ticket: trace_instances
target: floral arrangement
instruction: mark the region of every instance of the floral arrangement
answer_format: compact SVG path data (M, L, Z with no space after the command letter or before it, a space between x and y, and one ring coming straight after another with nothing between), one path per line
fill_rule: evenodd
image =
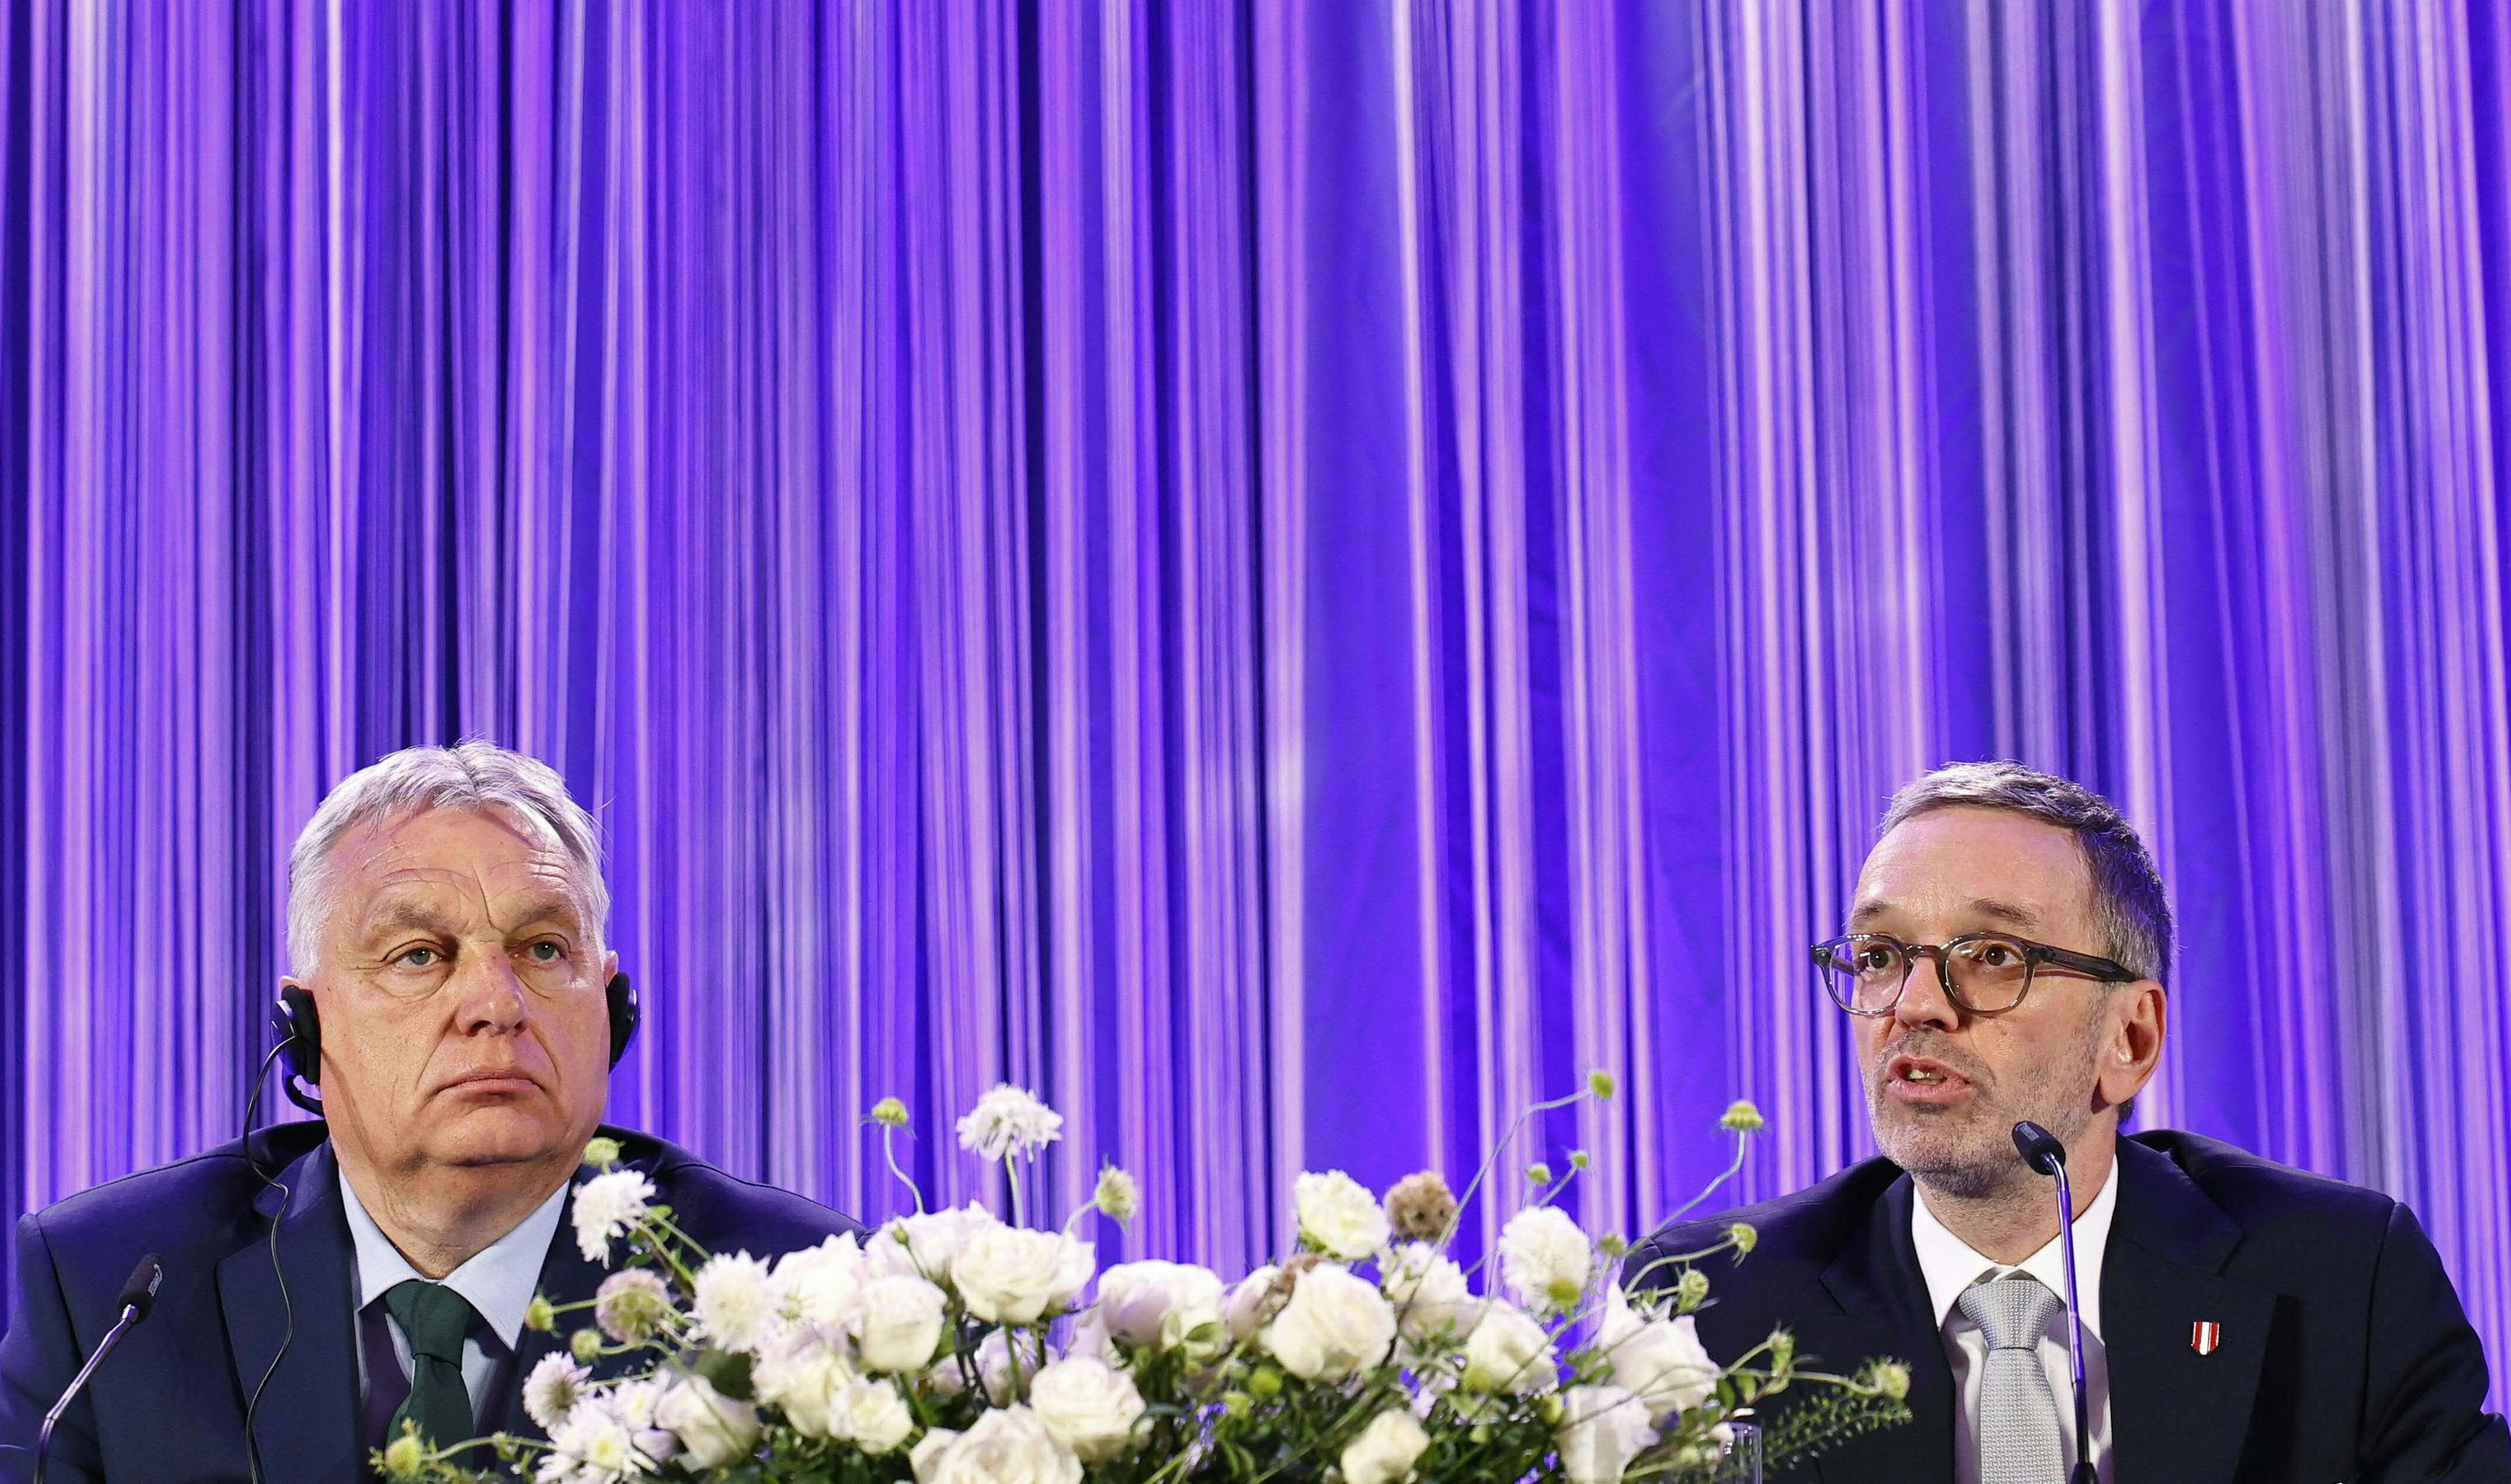
M523 1404L547 1442L506 1436L437 1450L407 1429L373 1460L387 1478L440 1484L526 1476L540 1484L621 1484L634 1479L880 1484L1446 1484L1450 1481L1723 1479L1736 1427L1792 1388L1811 1393L1776 1412L1762 1438L1776 1457L1800 1457L1848 1435L1907 1419L1907 1369L1881 1360L1843 1376L1799 1368L1785 1331L1721 1366L1699 1344L1691 1315L1710 1296L1699 1259L1753 1247L1753 1230L1735 1225L1715 1247L1679 1256L1647 1299L1632 1299L1616 1280L1625 1243L1591 1239L1554 1201L1590 1161L1573 1151L1564 1171L1527 1167L1528 1198L1504 1225L1494 1273L1481 1283L1448 1252L1461 1215L1498 1156L1457 1197L1437 1172L1415 1173L1379 1198L1338 1170L1300 1174L1294 1186L1297 1250L1230 1283L1208 1268L1157 1260L1098 1268L1086 1222L1130 1220L1141 1195L1123 1169L1102 1169L1090 1201L1056 1229L1023 1224L1022 1166L1061 1136L1062 1118L1027 1092L991 1090L957 1125L959 1145L1009 1174L1009 1221L980 1203L930 1211L894 1157L908 1110L889 1098L873 1109L891 1169L914 1198L915 1214L774 1260L699 1251L608 1140L594 1141L571 1215L588 1260L625 1263L586 1305L534 1303L529 1323L550 1331L587 1308L591 1318L526 1378ZM1734 1174L1760 1115L1739 1102L1722 1122L1737 1142ZM1533 1112L1613 1092L1601 1073L1585 1091Z

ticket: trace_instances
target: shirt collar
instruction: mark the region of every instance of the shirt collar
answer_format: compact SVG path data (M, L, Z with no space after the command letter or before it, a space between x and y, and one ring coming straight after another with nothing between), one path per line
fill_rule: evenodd
M1921 1191L1912 1201L1912 1239L1930 1294L1936 1326L1942 1331L1963 1291L1979 1280L1999 1278L2017 1271L2027 1273L2063 1297L2066 1291L2063 1250L2054 1237L2020 1264L2004 1265L1985 1257L1944 1226L1929 1208ZM2101 1334L2103 1262L2116 1202L2117 1176L2115 1160L2101 1191L2073 1222L2081 1318L2085 1330L2097 1339Z
M515 1349L568 1193L569 1183L564 1181L542 1204L503 1237L463 1263L441 1281L462 1296L510 1351ZM354 1246L359 1281L358 1309L362 1312L403 1280L424 1278L380 1231L343 1172L340 1178L341 1193Z

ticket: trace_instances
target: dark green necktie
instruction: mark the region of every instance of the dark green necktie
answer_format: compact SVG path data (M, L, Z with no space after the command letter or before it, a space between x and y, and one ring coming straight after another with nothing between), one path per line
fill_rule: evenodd
M476 1433L473 1405L465 1384L462 1361L464 1340L475 1312L462 1296L447 1286L413 1278L399 1283L384 1294L385 1303L408 1342L412 1358L409 1393L390 1422L386 1440L400 1435L405 1420L412 1421L432 1447L441 1448L471 1439Z

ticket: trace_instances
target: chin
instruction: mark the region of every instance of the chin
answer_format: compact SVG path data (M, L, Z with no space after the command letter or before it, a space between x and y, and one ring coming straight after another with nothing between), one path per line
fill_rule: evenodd
M497 1107L471 1111L434 1141L440 1162L458 1166L520 1163L542 1161L570 1143L570 1130L547 1112L521 1108Z

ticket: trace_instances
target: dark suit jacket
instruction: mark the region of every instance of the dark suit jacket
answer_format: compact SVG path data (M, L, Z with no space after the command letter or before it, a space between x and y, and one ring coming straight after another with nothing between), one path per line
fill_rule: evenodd
M2119 1141L2119 1192L2103 1270L2102 1305L2116 1484L2233 1480L2279 1484L2394 1484L2408 1480L2511 1481L2511 1433L2482 1410L2489 1384L2482 1349L2433 1247L2407 1208L2385 1196L2275 1164L2217 1141L2166 1130ZM1844 1370L1878 1354L1910 1362L1912 1424L1851 1441L1791 1476L1866 1484L1951 1479L1956 1400L1950 1367L1910 1235L1912 1182L1878 1158L1792 1196L1657 1233L1636 1251L1626 1272L1635 1277L1664 1255L1710 1247L1728 1221L1753 1223L1759 1241L1740 1266L1725 1255L1706 1263L1714 1303L1699 1314L1699 1335L1715 1356L1736 1356L1785 1325L1825 1368ZM2191 1343L2196 1322L2220 1323L2220 1348L2201 1356Z
M153 1313L109 1356L56 1431L50 1479L147 1484L248 1478L244 1417L253 1388L278 1355L253 1422L268 1484L356 1480L362 1473L353 1246L324 1124L285 1124L251 1135L251 1156L290 1193L287 1199L254 1173L242 1140L88 1191L19 1220L11 1281L11 1326L0 1346L0 1481L27 1480L41 1419L114 1318L112 1301L144 1253L159 1253L166 1273ZM843 1216L792 1194L740 1180L657 1138L605 1127L624 1146L624 1163L648 1175L683 1230L711 1252L783 1253L860 1228ZM605 1271L582 1259L569 1222L562 1219L540 1274L540 1291L560 1303L591 1298ZM521 1407L519 1378L564 1338L525 1330L512 1366L501 1427L520 1435L539 1436ZM274 1218L277 1261L285 1271L287 1303L272 1266Z

